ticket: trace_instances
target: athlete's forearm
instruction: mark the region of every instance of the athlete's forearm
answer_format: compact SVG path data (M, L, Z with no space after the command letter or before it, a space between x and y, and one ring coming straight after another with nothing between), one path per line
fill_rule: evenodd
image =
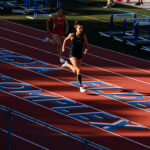
M62 52L66 51L65 50L66 43L67 39L64 39L62 46Z
M65 34L67 34L69 30L69 25L67 20L65 20L66 30L65 29Z
M87 54L88 50L88 43L86 41L85 46L84 54Z
M46 28L47 32L50 32L49 27L50 23L53 19L53 16L51 16L46 23Z
M49 21L47 21L46 24L46 28L47 32L51 32L49 30Z

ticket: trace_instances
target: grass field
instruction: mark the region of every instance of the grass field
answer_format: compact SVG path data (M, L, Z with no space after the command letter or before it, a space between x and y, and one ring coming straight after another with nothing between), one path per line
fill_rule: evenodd
M76 0L62 0L62 8L64 9L64 13L69 21L70 29L69 33L70 32L74 31L72 25L75 19L76 20L82 20L84 24L85 28L85 31L88 37L88 42L91 44L97 45L103 47L111 49L111 50L120 52L124 53L138 57L149 60L149 52L143 51L141 50L139 46L134 47L119 42L112 39L101 37L98 34L99 31L109 31L109 24L110 14L113 14L124 13L125 11L137 13L143 15L149 16L150 12L149 10L146 10L128 6L117 4L112 8L114 9L107 9L102 7L106 4L106 0L93 0L93 5L83 4L85 3L76 2ZM37 18L36 20L31 20L26 18L26 15L17 14L13 14L12 15L10 7L8 9L0 11L0 19L5 19L37 28L45 31L46 29L45 24L48 17ZM121 23L122 18L117 18L119 19L115 19L115 27L117 30L122 29L122 21ZM51 0L51 7L54 8L56 7L56 0ZM132 26L128 25L128 29L132 28L130 27ZM143 29L142 28L143 32L147 32ZM98 4L99 6L95 5ZM53 8L52 11L54 11Z

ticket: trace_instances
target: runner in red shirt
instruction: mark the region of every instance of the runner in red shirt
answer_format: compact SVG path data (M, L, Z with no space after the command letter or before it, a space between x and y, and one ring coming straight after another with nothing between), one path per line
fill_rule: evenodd
M47 22L46 24L47 32L48 33L50 33L50 29L49 28L50 22L53 22L53 27L52 31L53 35L52 34L52 39L49 39L49 37L47 37L42 41L45 42L49 42L55 46L57 47L57 52L59 57L59 61L62 63L64 63L64 59L62 58L61 57L61 51L62 39L64 27L64 23L65 23L66 29L65 28L65 33L63 34L67 34L68 32L69 27L68 22L65 16L62 15L62 11L64 11L60 8L57 8L56 11L56 15L54 15L50 16L50 17Z

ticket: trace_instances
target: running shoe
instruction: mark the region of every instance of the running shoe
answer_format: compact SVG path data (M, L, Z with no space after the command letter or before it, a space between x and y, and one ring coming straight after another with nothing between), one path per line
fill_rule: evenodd
M111 8L111 5L107 5L102 8Z
M82 87L80 87L80 92L82 93L86 91L86 89Z
M62 58L60 58L60 61L61 63L65 63L65 60Z
M62 64L61 68L67 67L66 66L68 63L66 60L65 63Z
M115 2L113 2L109 4L111 5L109 6L114 6L115 4Z
M48 42L49 41L49 37L47 37L43 40L41 41L43 42Z

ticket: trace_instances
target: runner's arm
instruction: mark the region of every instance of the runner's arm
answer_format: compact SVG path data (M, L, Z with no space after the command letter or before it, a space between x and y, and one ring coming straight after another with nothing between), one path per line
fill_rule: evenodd
M70 33L64 40L62 46L62 52L66 51L65 50L66 41L72 38L73 37L73 33Z
M47 33L50 33L49 27L50 23L53 19L53 15L52 17L51 15L46 23L46 27Z
M84 54L87 54L88 49L88 45L87 36L85 35L83 36L84 42L85 47Z
M65 36L67 34L69 30L69 26L68 21L66 18L67 17L64 17L65 21L65 25L66 27L65 32Z

